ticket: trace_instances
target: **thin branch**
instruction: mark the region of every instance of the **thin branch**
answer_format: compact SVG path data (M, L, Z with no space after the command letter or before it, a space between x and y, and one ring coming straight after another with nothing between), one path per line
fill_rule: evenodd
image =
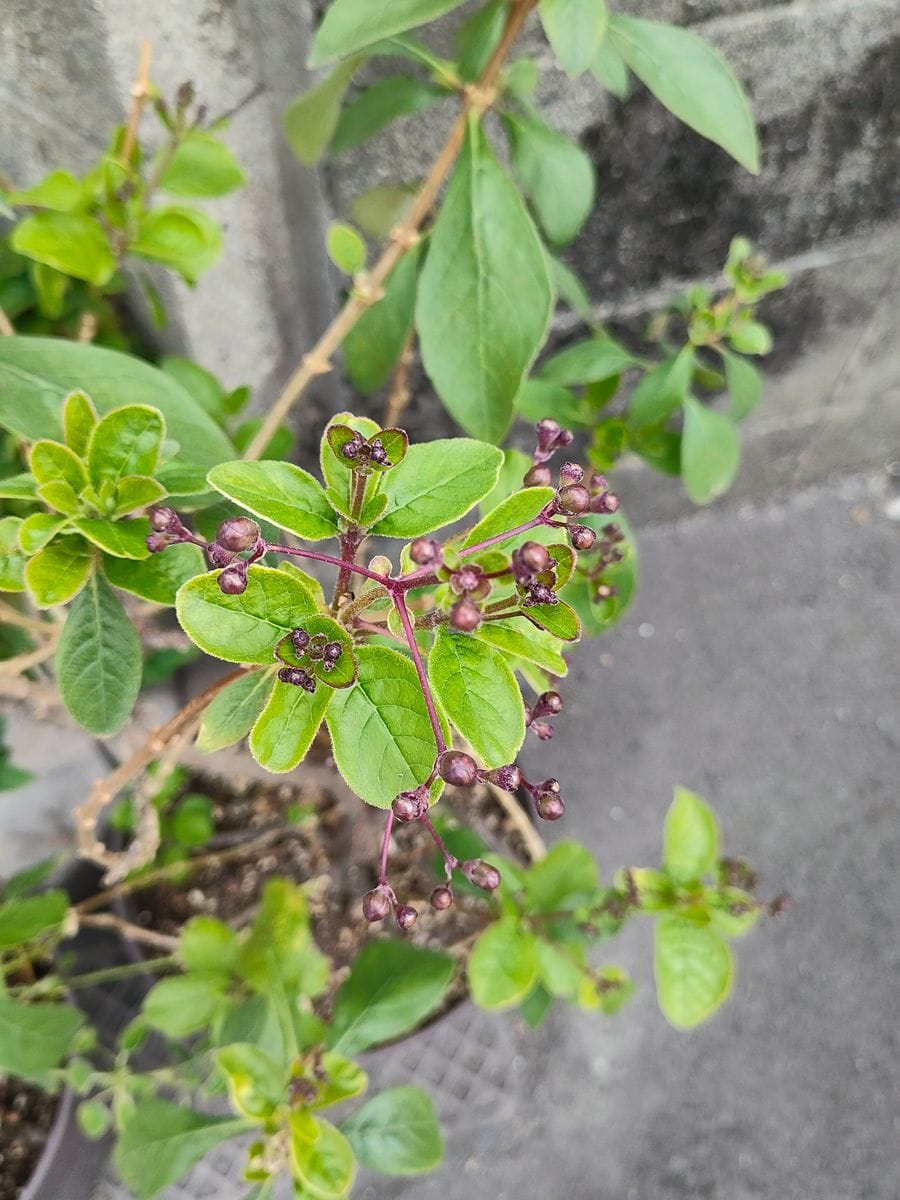
M391 580L386 576L379 574L335 556L276 544L267 544L267 550L274 553L304 558L329 564L358 574L372 580L386 588L390 588Z
M443 753L447 747L434 702L426 672L415 636L403 592L396 591L392 593L393 602L397 610L405 634L408 647L418 676L436 743L438 755Z
M47 622L38 619L21 612L10 604L0 599L0 624L4 623L16 625L27 630L45 636L50 628Z
M248 460L257 459L314 378L331 370L331 358L364 312L382 297L384 285L396 265L406 252L419 242L419 228L429 214L463 146L470 116L481 117L496 99L496 84L503 64L536 0L517 0L510 8L504 33L479 80L464 90L460 111L446 141L405 218L391 233L390 242L369 274L354 289L345 304L310 352L306 354L266 416L243 456Z
M393 428L411 399L411 392L409 384L410 369L415 359L414 348L416 331L412 329L406 341L395 368L391 389L386 403L383 418L383 428Z
M111 929L128 939L142 943L170 953L176 949L180 940L174 936L160 933L125 920L113 914L99 913L83 915L79 920L82 928L94 928Z
M130 167L137 142L138 130L145 105L150 93L150 80L149 76L154 44L148 39L144 39L141 43L137 73L131 89L131 104L127 120L120 156L125 165Z

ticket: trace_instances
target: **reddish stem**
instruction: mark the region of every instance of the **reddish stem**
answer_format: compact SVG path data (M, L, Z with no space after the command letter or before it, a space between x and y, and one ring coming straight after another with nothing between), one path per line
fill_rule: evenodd
M300 557L326 563L373 580L390 590L394 587L394 582L388 577L371 571L358 565L335 556L301 549L274 544L266 544L266 550L274 553Z
M449 883L452 878L452 870L459 866L459 860L449 852L444 842L436 829L428 817L424 815L419 819L431 836L439 850L444 860L447 882Z
M386 822L383 837L380 860L379 883L382 887L387 885L387 865L390 839L394 820L394 815L392 810L388 810L386 818Z
M422 659L416 640L403 592L394 586L392 590L392 600L397 610L417 673L437 746L438 755L443 753L447 748Z

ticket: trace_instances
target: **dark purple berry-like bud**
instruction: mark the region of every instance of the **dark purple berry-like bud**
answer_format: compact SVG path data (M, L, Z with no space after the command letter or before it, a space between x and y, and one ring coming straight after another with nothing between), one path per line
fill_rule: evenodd
M592 472L587 484L592 492L607 491L609 486L607 478L603 475L597 472Z
M494 891L499 887L501 880L500 872L494 867L481 859L473 859L460 863L460 869L466 878L475 886L487 891Z
M395 910L395 919L400 929L407 932L415 923L419 914L416 909L408 905L398 904Z
M590 507L591 497L588 489L581 484L573 484L560 487L557 493L557 505L563 513L574 515L584 513Z
M228 550L236 553L253 549L256 545L260 536L260 529L257 523L249 518L243 517L233 517L227 519L220 524L216 534L216 543Z
M383 465L388 462L388 457L386 452L380 439L376 438L370 443L369 450L369 457L371 461L379 465Z
M545 418L536 423L535 428L538 439L539 448L546 449L555 441L561 431L560 425L554 420L550 418Z
M316 688L316 681L303 668L283 667L278 672L278 679L282 682L295 686L299 686L311 694L315 692Z
M217 567L226 567L234 561L235 557L235 553L227 549L216 542L208 543L206 548L208 556L212 564Z
M596 534L589 526L580 525L569 526L569 537L571 544L576 550L583 551L589 551L593 546L596 539Z
M408 823L419 820L427 809L427 799L417 791L407 791L399 794L393 801L391 807L396 819L402 823Z
M559 479L560 485L565 486L582 483L584 476L584 470L580 465L570 462L566 462L561 468L559 474Z
M302 656L310 642L310 636L305 629L299 628L293 630L291 634L291 642L294 649L298 656Z
M524 564L534 571L539 572L547 569L551 563L551 559L546 547L534 541L530 541L523 544L519 551L519 557Z
M362 901L362 911L366 920L373 923L380 921L386 918L390 912L392 907L389 897L381 888L375 888L365 894Z
M477 764L471 756L461 751L453 750L446 750L440 755L437 765L439 774L444 781L455 786L464 787L472 785L476 781L478 769Z
M552 473L549 467L541 464L531 467L522 480L525 487L545 487L550 485L552 481Z
M490 770L481 772L480 777L486 781L492 783L503 790L515 793L521 782L521 772L516 764L509 764Z
M619 510L620 504L618 497L610 493L606 492L598 495L593 498L590 503L590 511L599 514L612 514Z
M453 604L450 611L450 625L456 630L468 633L474 632L482 622L482 615L477 605L468 599L460 599Z
M449 908L453 903L453 894L451 888L446 885L440 885L433 890L430 899L430 903L433 908L438 911L443 911Z
M552 725L547 722L540 720L533 720L530 726L531 730L535 733L538 738L543 741L548 741L553 737L554 729Z
M534 709L534 713L539 716L548 715L557 715L562 711L563 705L562 697L555 691L548 691L540 695Z
M325 661L336 662L341 656L343 652L343 646L338 642L328 642L323 649L323 657Z
M218 577L218 586L225 595L240 595L246 590L248 581L247 566L242 562L229 567L222 571Z
M555 448L564 448L571 444L574 440L574 433L571 431L566 429L562 429L559 434L556 440L556 444Z
M558 603L558 598L552 589L540 584L535 584L530 590L529 596L523 603L523 607L527 607L546 604L554 604Z
M409 550L410 559L418 565L427 565L439 561L441 556L440 547L436 541L424 537L415 539L410 545Z
M450 583L451 589L458 594L474 591L482 583L483 572L480 567L467 565L462 567L451 576Z
M553 821L560 819L565 813L565 804L561 797L556 792L548 791L540 794L536 801L536 809L539 816L544 820Z
M145 539L145 543L148 549L152 553L157 553L163 551L172 543L169 537L161 533L150 533Z
M348 460L353 460L358 457L362 443L361 437L357 434L354 439L344 444L341 449L341 455Z
M157 532L175 532L181 524L180 520L176 512L168 507L163 506L150 509L149 516L151 529Z

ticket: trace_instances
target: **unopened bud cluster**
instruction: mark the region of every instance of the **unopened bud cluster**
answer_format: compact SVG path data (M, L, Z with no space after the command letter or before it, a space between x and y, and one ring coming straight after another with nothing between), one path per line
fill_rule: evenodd
M355 433L353 438L345 443L340 450L340 455L355 466L362 467L373 465L382 467L389 464L389 457L380 438L376 436L369 440L364 439L361 434Z

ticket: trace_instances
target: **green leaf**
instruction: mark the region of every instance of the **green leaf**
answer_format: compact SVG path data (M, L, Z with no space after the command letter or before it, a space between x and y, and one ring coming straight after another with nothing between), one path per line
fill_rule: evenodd
M171 206L155 208L146 213L140 223L138 235L129 248L131 254L153 261L161 262L179 272L188 283L192 284L218 259L222 248L222 235L220 227L207 215L194 208Z
M631 424L637 427L650 425L667 420L684 402L690 385L695 363L695 351L691 345L686 345L679 351L645 374L638 384L630 399L628 407L628 417Z
M502 452L490 445L465 438L439 440L411 446L404 460L385 474L383 488L389 497L388 510L371 531L376 535L404 538L421 536L463 516L495 487L503 458Z
M479 505L479 515L484 517L494 510L501 502L522 489L524 476L532 465L531 457L518 450L508 448L505 452L496 484Z
M306 540L319 540L337 535L338 528L334 513L326 498L321 484L305 471L289 463L271 461L239 462L221 464L209 473L209 482L219 492L250 512Z
M655 956L654 965L659 1005L666 1018L678 1029L688 1029L707 1019L726 999L731 989L734 966L732 952L727 942L715 931L674 915L666 915L657 920L655 934Z
M295 99L283 113L283 126L287 140L297 158L306 167L313 167L331 140L338 125L343 98L353 75L362 60L356 57L340 64L327 78L310 90Z
M337 767L351 789L366 802L387 809L398 792L419 786L429 775L436 755L435 740L415 668L409 658L387 647L363 646L357 651L359 674L353 687L334 693L326 717Z
M19 530L19 544L23 552L27 555L32 555L44 548L67 523L68 517L44 513L35 513L25 519Z
M500 652L484 641L462 634L455 634L442 627L438 629L428 663L428 674L434 693L453 724L490 769L513 761L524 740L525 732L523 700L512 671Z
M550 635L523 624L521 619L505 621L494 621L483 623L473 636L495 647L509 657L530 662L553 675L562 678L568 673L568 667L563 657L559 654L557 641Z
M229 1117L212 1117L172 1102L154 1097L143 1097L137 1101L121 1131L113 1155L113 1162L121 1178L139 1200L150 1200L189 1171L191 1167L219 1144L251 1128L252 1124L246 1120Z
M516 410L519 416L529 421L536 422L548 417L554 419L561 425L567 428L589 428L593 423L593 414L582 398L575 395L568 389L556 384L540 379L527 379L516 398Z
M456 31L457 68L460 78L467 82L475 82L480 78L499 42L506 24L508 11L504 0L491 0L475 11Z
M190 579L207 572L207 567L199 547L187 544L171 546L140 561L104 555L104 572L109 582L114 586L155 603L170 606L175 605L178 589Z
M579 961L584 956L572 947L565 947L539 937L535 947L541 981L542 985L553 995L574 999L582 984L586 973L585 965Z
M393 75L382 79L360 92L342 112L332 139L330 149L332 153L340 153L359 146L397 119L415 114L448 95L445 89L409 76Z
M476 941L468 962L468 980L472 998L479 1007L491 1010L511 1008L522 1002L537 982L539 969L534 935L526 930L520 929L518 919L507 915L488 927Z
M76 1114L79 1126L84 1135L92 1140L97 1140L107 1132L112 1122L112 1115L108 1107L102 1101L86 1100L79 1103Z
M470 433L493 443L502 439L511 421L515 396L546 335L553 306L553 296L544 249L520 195L491 151L478 121L473 121L433 232L419 285L416 315L424 367L452 416Z
M218 586L218 572L208 573L190 580L178 591L176 610L179 621L187 634L206 653L230 662L272 664L276 643L301 624L303 618L314 610L309 592L286 572L254 565L249 569L247 589L241 595L225 595Z
M106 348L58 339L31 337L9 337L0 339L0 424L28 442L44 438L63 439L61 413L64 399L76 386L90 394L100 414L120 407L125 396L131 404L145 404L162 412L169 436L179 443L181 455L188 461L206 469L235 455L225 434L176 381L162 371L138 359Z
M0 498L7 499L33 499L36 493L36 482L30 473L22 473L17 475L7 476L0 480Z
M70 212L84 203L86 196L84 187L72 174L63 170L55 170L38 183L30 188L14 192L6 197L12 204L50 209L57 212Z
M444 1152L443 1139L430 1096L417 1087L402 1086L389 1089L372 1098L342 1123L341 1127L361 1165L384 1174L407 1176L431 1171L440 1163Z
M328 1035L328 1045L343 1054L353 1056L382 1043L409 1033L440 1008L452 979L454 968L453 959L446 954L413 946L402 941L382 940L366 944L351 966L350 974L337 993L333 1018Z
M197 972L209 972L222 975L230 972L237 962L238 935L225 923L209 916L202 915L191 918L183 928L179 942L178 953L180 960L187 970Z
M210 198L223 196L241 187L246 182L243 170L228 147L211 133L193 130L178 144L166 163L157 185L160 190L179 196Z
M266 704L273 686L273 671L254 671L245 673L221 690L205 710L196 742L198 748L207 754L233 745L247 736Z
M146 538L150 531L149 521L145 518L123 521L77 518L72 521L72 525L89 541L113 557L134 560L146 559L150 553L146 545Z
M506 115L503 121L509 137L512 165L531 202L539 224L550 243L556 246L567 246L577 235L593 208L595 192L595 176L591 160L579 146L536 118Z
M333 223L328 230L327 247L329 257L334 265L344 273L352 276L362 271L366 267L367 253L365 242L358 232L348 225L340 223Z
M763 383L761 374L755 366L744 358L722 347L719 351L724 361L727 388L730 395L729 417L735 421L742 421L756 409L762 394Z
M416 249L403 256L392 272L386 284L384 297L366 310L344 340L343 347L344 362L350 382L359 391L367 395L387 382L399 359L413 326L419 255Z
M63 425L65 440L69 449L81 459L86 456L91 435L98 419L96 411L91 400L84 392L74 391L66 397L63 407Z
M121 478L129 476L152 476L158 463L161 446L166 433L165 422L160 412L153 408L141 405L128 405L107 413L94 428L88 448L88 463L92 482L98 489L106 480L117 484Z
M257 1045L249 1043L235 1043L219 1049L215 1056L216 1063L226 1078L232 1106L242 1115L252 1120L258 1121L268 1119L284 1100L287 1087L287 1067L270 1056Z
M66 892L52 889L31 897L11 899L0 905L0 947L5 949L15 947L60 926L68 913L69 901Z
M303 688L276 680L269 700L253 726L249 744L254 758L269 771L283 773L294 769L304 758L318 730L335 690L319 681L315 692L310 694Z
M411 185L388 186L384 185L374 187L360 194L353 200L350 211L353 219L364 231L372 237L380 239L387 237L395 225L399 223L407 214L415 198L416 188Z
M530 868L525 876L526 912L549 913L574 909L588 902L597 895L598 875L596 863L587 849L578 843L566 840L553 846L544 858Z
M458 6L462 0L336 0L328 8L315 37L308 62L309 67L317 67L339 58L343 58L375 42L429 22Z
M115 733L120 729L132 711L141 683L142 659L140 640L117 598L100 575L95 572L71 608L56 652L55 669L60 693L67 710L88 731L98 735Z
M516 491L484 516L467 534L463 544L463 548L469 548L511 530L534 519L555 496L554 488L546 487L529 487ZM517 537L526 537L529 535L519 533L494 543L495 548L504 546Z
M773 345L772 335L768 327L757 321L746 319L734 325L728 333L728 339L734 350L743 354L758 355L765 355L771 352Z
M539 982L521 1004L519 1010L519 1014L529 1028L536 1029L542 1024L553 1004L554 998Z
M355 1179L356 1167L353 1151L343 1134L329 1122L313 1118L302 1112L292 1116L291 1163L293 1177L318 1200L340 1200L347 1195Z
M277 1005L282 1008L285 1002L296 1008L297 993L312 996L320 993L328 977L328 964L312 943L309 924L309 907L303 890L286 879L277 878L268 881L265 886L261 905L248 938L241 947L237 967L239 974L258 992L275 998Z
M538 373L539 378L565 387L578 386L602 381L618 375L636 365L634 357L613 339L605 334L599 334L594 337L570 345L541 364Z
M37 441L32 447L29 456L29 463L32 473L40 485L61 480L68 483L77 494L87 485L87 477L84 466L76 454L63 444L48 440Z
M83 1017L74 1005L44 1002L28 1005L19 1002L4 994L0 994L0 1071L5 1075L14 1075L32 1082L43 1088L51 1088L53 1084L53 1069L60 1066L72 1047L75 1037L83 1023Z
M718 833L716 819L708 805L694 793L681 787L676 787L673 802L668 811L665 824L664 843L664 865L670 876L680 882L694 881L713 870L718 856Z
M721 147L752 173L759 173L759 149L754 121L744 92L727 65L705 41L687 30L656 22L614 14L609 21L609 37L615 49L633 72L664 105L686 124Z
M550 255L548 261L552 281L560 299L588 325L594 325L594 314L591 300L584 286L576 274L564 262Z
M685 400L685 413L681 452L681 467L684 486L690 498L697 504L705 504L727 491L738 472L741 454L740 444L735 426L728 417L703 405L691 396Z
M220 425L231 415L227 407L227 395L214 375L190 360L177 356L167 356L160 361L160 368L179 383L204 410Z
M571 642L579 640L582 632L579 619L575 611L564 601L560 601L555 604L534 605L522 610L527 619L539 628L545 630L562 641Z
M21 592L25 590L24 570L26 565L26 557L20 552L19 536L23 523L22 518L12 517L0 518L0 592Z
M221 978L192 974L165 978L155 984L145 998L142 1011L144 1018L152 1027L173 1038L183 1038L208 1026L224 1002L224 982Z
M605 36L592 62L590 69L599 82L618 99L622 100L626 98L629 90L629 76L628 69L622 57L615 48L611 38Z
M605 0L540 0L540 15L545 33L560 63L570 76L577 76L591 66L604 38L609 20Z
M57 538L44 549L33 556L25 566L24 579L37 607L46 608L72 600L84 587L90 573L93 561L88 545L79 537L70 535Z
M24 218L14 229L10 238L10 247L23 256L99 287L108 283L116 270L116 259L109 245L103 228L94 217L69 213L39 212Z

